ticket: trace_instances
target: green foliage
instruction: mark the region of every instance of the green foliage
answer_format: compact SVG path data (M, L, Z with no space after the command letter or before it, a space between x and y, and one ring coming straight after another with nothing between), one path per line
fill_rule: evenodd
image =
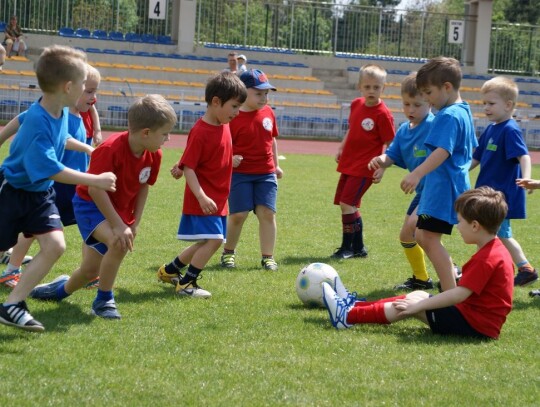
M170 260L188 244L175 239L182 202L184 180L174 181L167 171L181 154L179 150L165 150L162 170L156 185L152 187L133 253L127 255L114 286L122 321L107 321L88 315L96 291L82 290L58 304L28 300L31 313L47 327L44 334L31 334L0 325L2 381L1 406L256 406L329 406L434 405L455 406L536 405L538 401L537 349L536 330L540 316L540 300L528 298L526 288L515 288L514 307L498 341L485 342L432 335L427 327L413 319L390 326L366 325L339 332L331 327L325 309L305 309L298 300L293 286L301 266L318 260L334 266L347 286L372 299L395 294L391 287L411 275L399 243L398 234L410 196L404 196L398 185L405 171L389 168L382 183L371 187L362 204L369 258L334 262L328 256L339 243L341 231L339 210L332 202L337 176L333 157L290 155L280 164L286 173L279 186L277 259L281 270L272 274L259 268L258 223L252 214L246 222L238 249L238 269L221 270L216 253L204 271L200 284L214 295L208 300L175 298L172 287L156 283L155 273L159 265ZM540 197L534 194L529 197L529 220L512 223L513 232L535 265L540 259L535 254L539 243ZM74 226L65 229L68 249L45 280L70 273L80 262L80 235ZM463 264L476 249L463 243L457 231L443 241L456 262ZM533 177L540 178L540 168L534 166ZM3 299L9 291L0 287Z

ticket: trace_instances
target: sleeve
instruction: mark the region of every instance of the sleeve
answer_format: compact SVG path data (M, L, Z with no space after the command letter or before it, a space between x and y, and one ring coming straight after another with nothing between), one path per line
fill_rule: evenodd
M472 158L480 162L485 149L485 142L487 130L486 128L482 134L479 139L477 148L475 149L473 153Z
M471 290L477 294L481 293L486 285L491 279L495 269L494 265L489 261L482 260L476 254L472 259L463 266L463 270L462 277L459 282L459 286L462 286Z
M27 147L24 155L23 162L29 178L34 184L49 178L64 170L65 166L60 162L60 158L57 155L54 146L46 135L39 133L38 132ZM40 157L40 159L36 159L36 157Z
M91 174L100 174L104 172L114 172L114 163L115 155L113 150L110 146L106 145L101 145L93 151L90 162L90 165L87 172Z
M395 130L394 119L391 113L388 109L385 109L383 113L379 117L379 121L378 125L380 130L379 136L382 142L385 143L391 142L394 138L396 132Z
M506 160L516 159L521 156L529 154L528 149L525 143L521 129L517 126L507 127L504 137L506 156Z
M458 132L457 120L449 114L440 114L437 120L435 125L432 129L426 139L425 144L431 147L433 150L437 148L442 148L448 152L451 156L456 145ZM441 135L445 135L442 138Z
M202 155L203 147L203 141L200 133L192 131L188 137L186 148L180 160L179 166L183 170L185 165L190 168L195 170L198 166Z
M393 160L395 165L401 168L406 169L406 164L402 156L400 143L402 132L403 134L402 127L400 127L397 132L396 136L386 151L387 156Z

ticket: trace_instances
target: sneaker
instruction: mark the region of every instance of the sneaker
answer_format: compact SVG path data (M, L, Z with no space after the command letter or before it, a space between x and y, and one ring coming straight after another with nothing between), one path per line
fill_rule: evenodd
M514 286L526 286L533 283L534 282L538 279L538 274L537 272L534 268L533 271L529 271L521 270L523 271L518 270L518 272L514 279Z
M39 321L35 320L29 312L25 300L18 303L5 306L0 303L0 323L11 326L17 327L25 330L37 332L41 332L45 330L44 326Z
M234 268L236 267L235 260L235 253L223 253L221 256L221 266L224 268Z
M58 288L63 285L69 280L69 276L65 275L61 275L49 283L43 284L37 286L30 292L29 296L35 299L45 300L60 301L58 298L57 293Z
M167 273L165 269L165 265L163 265L158 269L157 274L158 281L165 283L171 284L175 286L177 286L178 283L183 276L180 272L171 274Z
M433 289L434 285L432 279L430 278L426 281L417 278L414 276L407 279L404 283L394 286L394 290L404 290L411 291L418 290Z
M11 247L10 249L6 251L0 259L0 263L3 264L9 264L13 249ZM25 265L30 262L33 258L32 256L27 256L29 255L25 256L22 262L22 265Z
M355 257L364 258L368 256L368 253L365 247L358 252L353 252L353 257Z
M337 276L334 281L334 289L337 295L342 299L343 299L348 306L353 305L358 301L365 301L365 298L358 298L356 292L350 292L347 290L339 276Z
M331 324L337 329L343 329L351 327L352 325L347 323L346 320L349 311L354 305L348 305L343 299L339 297L329 284L325 282L322 283L323 295L323 300L326 307L329 313Z
M21 274L21 270L20 268L7 273L4 271L0 277L0 284L4 285L6 287L13 289L17 284L20 278Z
M91 281L87 283L84 287L86 289L97 289L99 286L99 276L97 277Z
M274 259L272 258L263 258L261 261L261 266L266 270L272 271L276 271L278 270L278 266Z
M330 257L334 259L348 259L353 257L354 255L353 251L346 249L344 249L340 247L341 248L337 248L333 254Z
M540 297L540 291L538 288L537 290L533 290L529 292L529 296L534 297Z
M92 314L99 317L109 319L121 319L121 316L117 310L117 307L114 298L109 300L94 300L92 307Z
M182 285L178 282L176 286L176 294L182 296L186 296L194 298L211 298L211 293L205 290L198 286L195 280L186 283Z

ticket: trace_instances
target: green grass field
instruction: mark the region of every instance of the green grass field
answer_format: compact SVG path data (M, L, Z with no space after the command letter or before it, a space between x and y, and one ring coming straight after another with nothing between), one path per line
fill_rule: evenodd
M374 406L389 405L412 406L538 406L539 395L538 330L540 318L540 300L527 297L531 287L516 289L514 307L498 341L481 341L435 336L421 322L410 320L390 326L364 325L340 332L331 327L326 310L303 308L295 293L295 279L303 265L317 261L328 263L336 269L347 286L372 299L394 294L392 287L411 275L397 237L410 197L402 195L398 185L404 171L389 168L382 183L369 189L362 206L369 258L335 261L328 257L341 242L340 210L331 204L338 175L332 157L288 155L281 165L286 174L279 184L277 261L280 265L279 273L265 272L260 269L256 218L249 216L238 249L238 268L225 271L218 266L219 254L213 256L199 284L214 295L209 301L175 297L173 287L157 283L155 273L160 264L168 262L188 244L175 239L182 203L184 180L174 181L167 171L181 154L178 150L165 150L161 176L151 192L133 252L127 256L116 281L115 295L123 320L110 321L92 317L89 312L95 293L84 289L58 304L28 300L31 313L47 327L44 334L33 334L0 325L0 406L185 406ZM514 234L533 263L539 265L540 190L529 197L529 220L513 222ZM45 280L69 273L79 264L81 240L77 228L66 228L67 251ZM462 265L476 249L463 244L457 230L443 241L456 262ZM533 175L540 178L540 168L534 167ZM2 298L7 297L7 288L1 288ZM429 264L431 276L437 278Z

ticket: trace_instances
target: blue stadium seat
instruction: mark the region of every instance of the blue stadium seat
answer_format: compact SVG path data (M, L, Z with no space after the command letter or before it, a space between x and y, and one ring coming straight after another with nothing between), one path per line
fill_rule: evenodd
M59 29L58 33L60 36L69 37L76 37L75 32L72 28L68 27L63 27Z
M169 45L174 44L172 40L171 36L165 35L159 35L157 38L157 42L161 44Z
M135 52L130 50L120 50L118 53L121 55L135 55Z
M152 57L163 58L167 58L168 56L167 54L159 52L152 52L151 55Z
M75 31L75 33L76 37L87 38L91 38L91 34L89 30L84 28L80 28Z
M141 37L142 42L147 43L151 43L155 44L158 42L155 36L151 34L142 34Z
M92 38L103 40L108 40L109 38L107 32L103 30L94 30L92 34Z
M146 51L136 51L135 54L137 56L151 56L151 53Z
M91 48L86 48L85 52L86 51L88 53L100 53L102 52L101 49L97 48L89 47Z
M105 49L104 48L103 53L108 54L118 54L118 51L114 49Z
M124 35L122 32L116 31L111 31L110 33L109 31L108 37L110 40L119 41L124 41Z
M0 31L3 31L1 32L5 31L5 28L7 24L5 22L1 21L0 22Z
M140 34L137 34L133 32L129 32L125 34L125 40L131 42L142 42L142 38Z

